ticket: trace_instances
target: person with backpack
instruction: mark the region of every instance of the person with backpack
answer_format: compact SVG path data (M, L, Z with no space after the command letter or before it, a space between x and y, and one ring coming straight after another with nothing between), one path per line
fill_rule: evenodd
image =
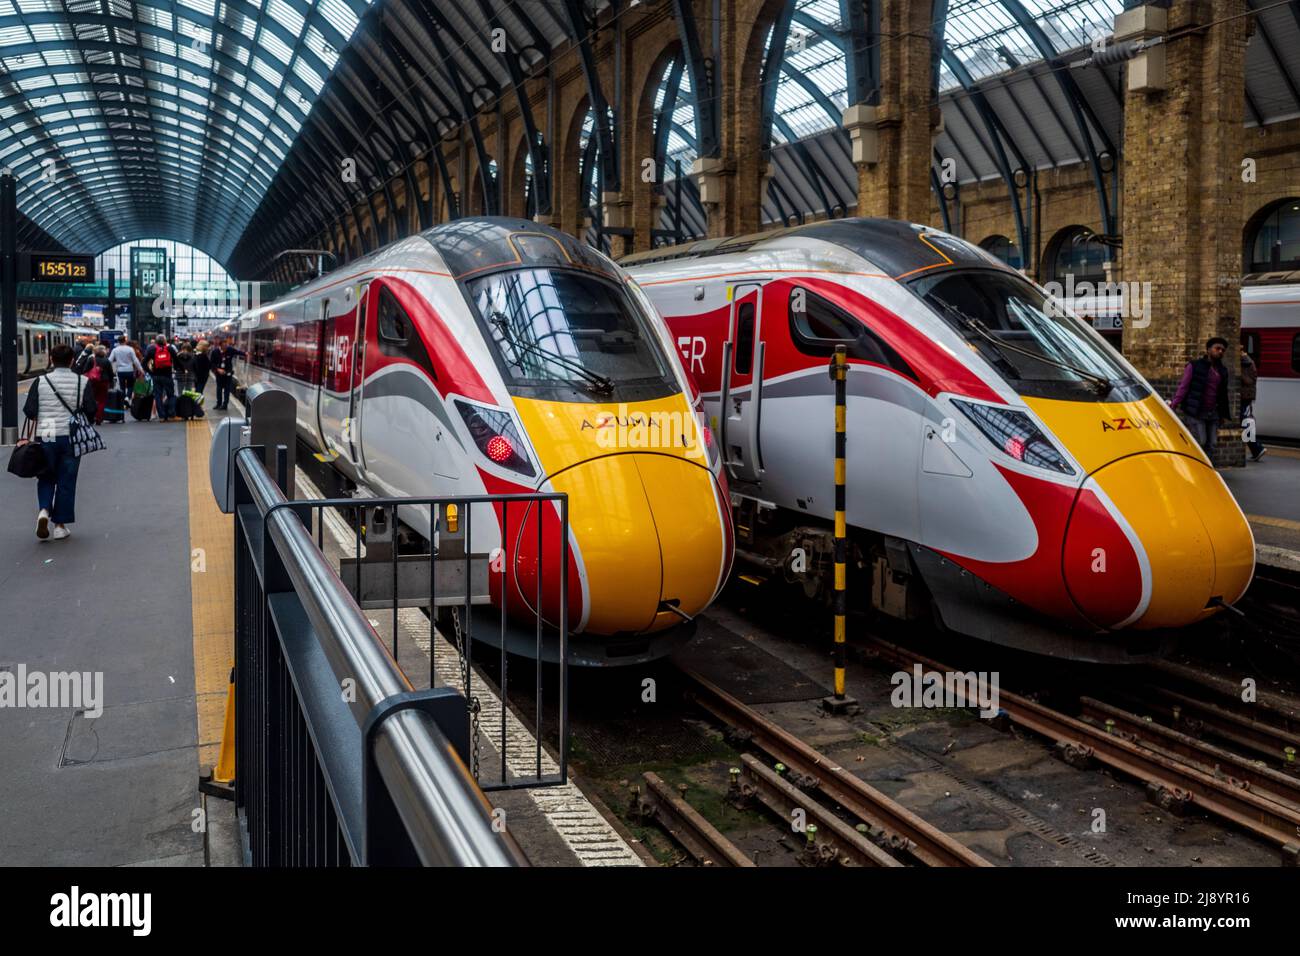
M168 344L165 335L159 334L146 353L144 363L145 368L149 370L153 384L155 404L161 421L165 422L169 420L174 406L176 394L173 371L176 366L177 353L174 347Z
M102 344L94 347L92 364L85 374L87 381L91 384L96 402L96 412L93 419L94 424L98 425L103 424L105 410L109 392L114 382L112 366L108 359L107 350Z
M51 370L35 380L28 392L24 407L24 415L33 425L46 459L47 469L37 480L38 510L36 533L39 540L63 540L71 535L67 525L75 522L75 498L80 459L74 453L70 436L70 418L79 411L89 419L96 413L95 391L72 368L74 349L66 344L57 344L50 351Z

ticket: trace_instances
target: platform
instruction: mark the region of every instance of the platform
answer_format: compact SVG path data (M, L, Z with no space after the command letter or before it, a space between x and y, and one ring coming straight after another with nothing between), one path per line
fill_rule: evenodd
M217 823L221 807L211 808L212 827L203 826L204 803L197 786L203 744L212 744L211 729L198 727L196 705L206 692L195 653L194 621L202 586L191 587L191 526L187 454L190 445L206 446L206 426L130 422L103 427L108 448L84 459L78 482L77 520L67 541L41 541L35 537L35 483L7 476L0 484L0 502L7 518L0 530L0 566L10 611L0 663L12 673L88 672L102 687L102 715L91 720L84 707L58 706L0 710L0 805L0 863L78 865L202 865L207 862L234 862L233 828ZM228 669L229 640L212 650Z
M201 794L198 779L218 758L231 660L234 597L232 517L220 513L209 488L208 455L212 429L223 413L209 410L209 418L188 423L133 422L100 427L108 448L85 458L79 477L77 519L69 540L41 542L35 535L35 483L10 477L0 482L0 503L9 519L0 530L0 567L14 613L0 650L0 668L16 675L89 673L89 699L46 701L44 707L0 708L0 865L149 866L240 865L241 854L232 803ZM577 866L641 865L641 856L572 782L562 787L494 793L491 802L507 809L511 831L534 864ZM414 653L402 665L425 670L410 679L427 682L427 638L403 618L403 644ZM478 691L488 712L499 705L485 686ZM300 494L314 494L310 480L300 474ZM327 552L342 553L327 540Z
M1260 462L1248 462L1244 468L1226 468L1219 471L1248 518L1256 541L1257 560L1261 564L1300 572L1300 449L1266 444L1267 452Z

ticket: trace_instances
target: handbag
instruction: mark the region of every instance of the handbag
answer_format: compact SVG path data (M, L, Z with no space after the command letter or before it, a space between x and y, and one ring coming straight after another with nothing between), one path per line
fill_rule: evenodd
M147 396L152 394L153 388L151 378L147 374L135 380L133 387L133 393L137 396Z
M34 420L28 419L23 428L23 434L13 449L8 465L8 472L22 478L36 478L48 471L48 464L40 439L34 436Z
M77 404L79 409L75 410L68 406L57 389L50 385L59 401L70 412L69 425L69 436L72 454L76 458L105 448L103 438L80 409L82 391L80 382L78 382Z

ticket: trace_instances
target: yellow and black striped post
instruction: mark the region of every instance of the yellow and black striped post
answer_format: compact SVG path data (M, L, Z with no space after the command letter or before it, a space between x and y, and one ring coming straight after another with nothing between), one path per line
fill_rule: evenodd
M836 346L829 370L834 384L835 406L835 457L834 476L835 486L833 611L834 615L834 694L824 702L827 709L837 713L856 709L856 702L845 695L847 585L846 578L847 547L846 504L846 399L847 359L845 346Z

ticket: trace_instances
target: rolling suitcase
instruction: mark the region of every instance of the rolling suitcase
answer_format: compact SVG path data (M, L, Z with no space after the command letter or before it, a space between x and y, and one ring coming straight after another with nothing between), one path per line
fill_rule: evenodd
M174 415L183 419L188 420L195 417L195 412L196 406L192 398L183 393L175 399L175 408Z
M154 405L154 400L152 395L136 395L133 399L131 405L131 414L134 419L138 421L148 421L151 419Z
M123 423L125 415L125 398L121 389L116 388L108 390L104 412L104 423Z

